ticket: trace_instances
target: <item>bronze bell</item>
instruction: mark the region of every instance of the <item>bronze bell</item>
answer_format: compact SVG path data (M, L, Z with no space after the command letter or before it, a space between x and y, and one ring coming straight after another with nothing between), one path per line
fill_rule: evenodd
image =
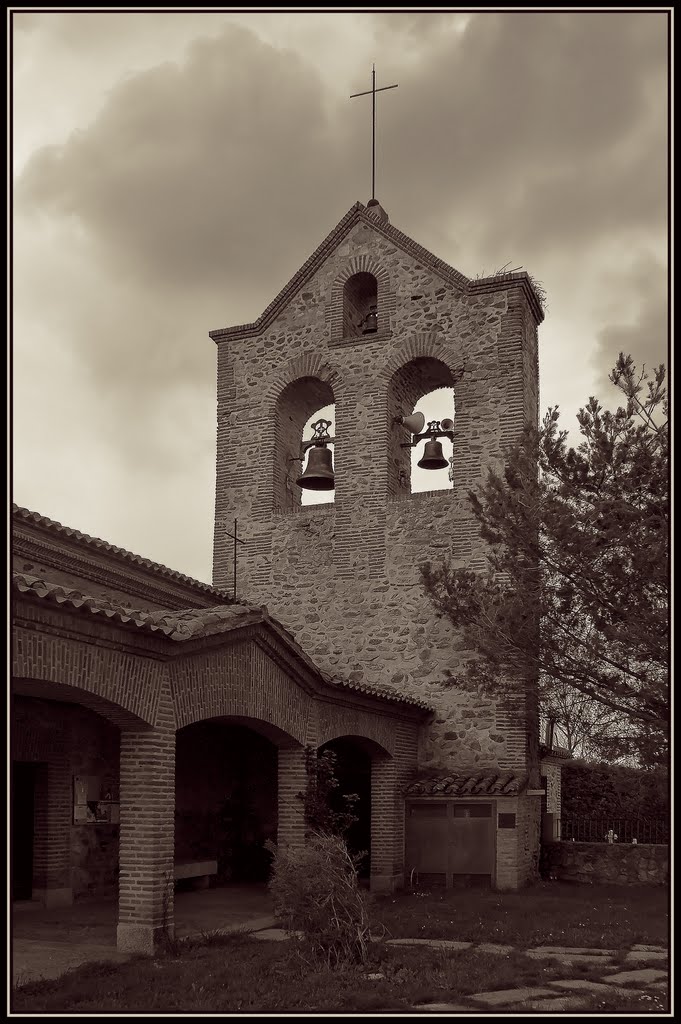
M326 491L334 489L335 485L332 456L330 449L321 445L316 445L310 449L306 468L300 477L296 481L297 485L305 489Z
M431 439L426 442L423 456L418 463L419 467L424 469L435 470L447 467L449 461L444 457L441 441Z
M362 326L363 328L363 334L374 333L377 331L377 314L373 307L368 314Z

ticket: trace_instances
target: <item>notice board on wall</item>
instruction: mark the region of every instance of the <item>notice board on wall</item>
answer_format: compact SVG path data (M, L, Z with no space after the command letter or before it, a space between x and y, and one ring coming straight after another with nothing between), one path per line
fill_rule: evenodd
M73 824L118 824L120 819L120 806L117 794L108 789L102 794L102 781L100 776L90 775L73 775Z

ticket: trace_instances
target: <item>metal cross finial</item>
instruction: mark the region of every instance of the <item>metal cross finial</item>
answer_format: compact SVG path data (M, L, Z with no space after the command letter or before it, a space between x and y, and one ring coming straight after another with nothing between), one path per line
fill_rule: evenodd
M237 543L244 545L244 541L238 537L237 530L237 519L234 519L234 532L233 534L226 532L226 536L234 540L233 557L233 600L236 601L237 595Z
M378 89L376 89L376 81L375 64L372 64L372 86L371 90L356 94L352 94L350 98L368 95L372 95L372 194L371 199L375 200L375 146L376 112L376 92L399 87L396 84Z

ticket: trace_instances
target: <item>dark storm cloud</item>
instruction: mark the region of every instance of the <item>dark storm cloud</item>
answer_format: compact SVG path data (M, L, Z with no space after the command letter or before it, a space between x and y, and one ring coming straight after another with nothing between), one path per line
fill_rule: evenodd
M629 321L610 324L599 332L597 349L594 355L594 362L603 377L613 368L620 352L631 355L640 371L645 365L647 372L661 363L668 364L667 274L664 267L649 256L637 262L630 272L622 277L619 287L620 293L638 303L637 313Z
M69 309L70 343L108 398L110 422L119 414L125 425L115 443L157 426L160 439L177 388L210 388L214 354L206 337L208 329L255 318L355 200L366 177L368 100L348 100L357 78L341 97L298 54L270 46L245 29L229 25L218 37L195 40L182 64L167 63L130 76L114 88L96 120L62 144L35 153L16 189L19 211L78 226L84 234L86 259L103 263L107 274L97 295L85 295ZM586 274L594 245L658 233L665 220L664 106L665 20L644 14L475 14L464 26L456 14L382 14L364 21L384 45L386 74L402 60L398 92L383 96L379 105L379 194L396 224L467 273L494 269L509 258L544 279L555 265L573 264L572 275ZM663 296L654 288L640 298L649 315L661 316ZM79 22L80 38L101 24ZM624 330L616 319L600 335ZM59 308L59 287L53 285L51 300ZM465 239L459 264L457 239ZM553 282L569 290L570 279Z
M27 166L17 193L20 205L78 218L102 247L102 255L122 274L185 289L225 282L228 288L244 286L256 276L278 285L298 240L308 236L305 225L329 224L329 209L339 216L346 211L331 199L341 153L338 136L330 132L322 84L314 71L292 52L275 50L244 29L230 27L217 39L194 42L184 65L166 64L130 78L115 88L97 120L63 144L37 153Z
M407 67L401 78L400 108L386 105L383 115L386 162L400 167L399 182L395 184L400 206L407 205L417 217L425 216L435 221L449 214L471 227L480 246L489 252L507 248L509 234L523 244L522 259L560 247L559 231L569 230L569 241L593 241L597 234L634 220L657 226L665 221L666 158L661 143L666 131L665 86L666 24L664 17L644 14L476 14L460 35L435 37L426 63ZM404 145L405 127L409 145Z

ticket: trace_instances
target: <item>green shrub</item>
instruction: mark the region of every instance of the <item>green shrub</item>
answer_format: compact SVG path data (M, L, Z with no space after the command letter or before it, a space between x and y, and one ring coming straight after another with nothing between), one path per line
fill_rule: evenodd
M369 951L370 933L367 895L359 888L355 859L351 856L343 839L339 835L313 830L308 833L305 847L290 850L270 843L268 847L274 855L273 868L269 884L277 915L288 932L297 937L296 953L308 962L333 968L366 962Z

